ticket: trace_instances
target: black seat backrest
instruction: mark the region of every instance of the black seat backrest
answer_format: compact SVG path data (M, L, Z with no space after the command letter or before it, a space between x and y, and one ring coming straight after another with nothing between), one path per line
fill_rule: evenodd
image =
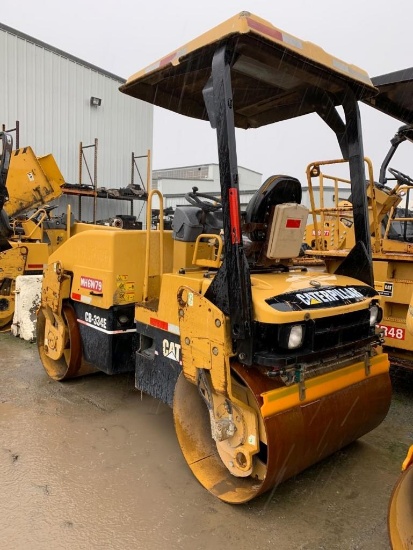
M246 211L244 220L246 224L263 224L267 222L272 207L279 204L292 203L300 204L302 197L302 189L299 180L293 177L284 175L276 175L268 178L254 194L248 204ZM250 231L248 236L253 241L264 241L266 236L266 231L260 229Z

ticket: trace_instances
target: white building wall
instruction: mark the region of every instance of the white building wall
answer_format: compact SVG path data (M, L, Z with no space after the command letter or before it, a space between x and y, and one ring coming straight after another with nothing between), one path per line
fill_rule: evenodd
M165 195L177 194L184 195L189 192L191 192L193 187L196 186L201 193L220 193L220 186L219 181L209 180L181 179L165 178L158 180L158 189Z
M335 192L334 187L325 184L323 191L324 207L328 208L335 206ZM302 199L301 203L311 209L310 199L310 195L307 187L302 187ZM351 193L349 186L345 187L344 186L339 188L339 192L338 196L339 200L347 200ZM318 186L313 186L314 201L318 208L320 204L320 190Z
M79 183L79 142L85 146L93 144L98 138L97 169L97 187L119 188L127 186L131 179L131 155L145 155L152 149L153 131L153 106L120 93L118 89L124 79L93 66L39 41L0 24L0 54L2 61L0 68L0 123L11 129L19 120L20 128L20 148L30 144L38 157L52 152L66 181L70 183ZM130 205L110 200L111 205L104 208L113 208L114 213L128 213ZM94 148L85 149L85 156L93 179L93 164ZM146 159L137 161L142 177L146 183ZM89 100L92 96L100 98L103 103L98 107L92 107ZM91 183L84 163L82 183ZM135 176L135 184L140 181Z
M248 169L238 165L239 187L240 191L250 190L259 188L262 182L262 174ZM220 176L219 173L219 164L210 164L211 175L211 179L217 182L219 187Z
M214 194L219 197L221 190L220 185L219 164L210 164L208 165L202 165L202 174L207 174L207 177L198 178L174 177L177 174L187 174L197 173L197 166L193 166L169 169L156 170L154 173L157 177L153 182L154 187L163 193L164 197L164 206L176 208L176 206L188 204L185 199L185 194L191 191L195 185L200 193ZM243 167L238 167L241 209L245 209L246 205L253 194L261 185L262 174ZM154 204L158 204L155 198Z

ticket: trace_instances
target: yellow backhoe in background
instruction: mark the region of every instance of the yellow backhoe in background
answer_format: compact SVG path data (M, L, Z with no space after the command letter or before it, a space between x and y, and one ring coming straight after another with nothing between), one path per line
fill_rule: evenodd
M129 78L121 92L187 116L210 121L217 134L221 192L218 198L188 192L189 205L176 208L172 231L147 229L127 232L93 229L71 237L50 256L44 275L37 327L37 343L41 360L49 376L58 381L98 370L111 374L134 370L136 388L172 406L177 437L185 459L198 480L214 495L229 503L243 503L272 488L375 428L386 417L391 397L388 358L381 350L381 337L374 329L381 312L373 282L370 235L368 231L362 140L358 101L378 93L365 72L247 12L242 12ZM309 272L291 260L299 254L308 211L301 203L301 183L295 178L280 174L269 178L249 203L244 220L240 213L235 128L255 128L316 112L332 130L350 167L351 191L357 214L353 219L357 242L349 257L362 266L358 277L352 276L352 264L339 267L335 273ZM162 208L162 195L154 190L147 205L149 220L152 196L157 194Z
M49 215L53 207L47 204L62 194L63 177L52 155L36 157L31 148L27 147L12 151L13 142L11 134L0 133L2 147L0 157L0 314L0 327L4 327L12 321L15 307L15 284L17 276L41 274L51 251L55 250L67 237L68 225L65 215L54 218ZM31 215L27 215L30 209L35 210Z

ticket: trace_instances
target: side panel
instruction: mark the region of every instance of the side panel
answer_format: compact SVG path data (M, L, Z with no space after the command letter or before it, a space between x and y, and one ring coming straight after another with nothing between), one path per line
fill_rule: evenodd
M137 339L134 324L134 305L114 306L108 310L75 302L73 304L79 325L82 342L84 358L106 374L113 374L134 371L134 353L137 347L136 343Z
M411 262L407 261L402 262L395 260L386 261L377 260L373 262L375 281L375 287L380 296L380 300L383 311L383 317L380 326L384 333L384 349L389 354L392 365L401 366L407 368L412 368L413 337L406 328L406 321L413 290L413 281L411 273Z

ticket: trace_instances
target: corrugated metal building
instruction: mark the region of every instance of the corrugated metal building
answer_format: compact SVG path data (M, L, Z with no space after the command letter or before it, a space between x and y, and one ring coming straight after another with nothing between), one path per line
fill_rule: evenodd
M119 92L118 88L124 79L0 23L0 54L2 61L0 68L0 123L7 129L15 128L19 121L19 147L30 145L38 157L52 152L66 181L70 183L79 183L79 145L81 141L84 146L94 145L97 138L97 165L95 174L94 163L95 147L85 148L84 155L82 183L91 185L96 175L97 187L117 188L126 186L131 182L132 154L143 156L152 149L153 131L153 109L151 105L129 97ZM121 213L130 213L130 207L128 202L99 199L97 219ZM142 178L146 185L147 173L146 158L135 160ZM82 219L90 218L91 198L83 198L82 203ZM73 202L75 216L78 202L77 197ZM140 209L141 203L135 206L135 215ZM97 98L99 105L93 105L92 98ZM139 178L135 173L135 183L139 183ZM63 197L60 202L64 204L68 198Z

